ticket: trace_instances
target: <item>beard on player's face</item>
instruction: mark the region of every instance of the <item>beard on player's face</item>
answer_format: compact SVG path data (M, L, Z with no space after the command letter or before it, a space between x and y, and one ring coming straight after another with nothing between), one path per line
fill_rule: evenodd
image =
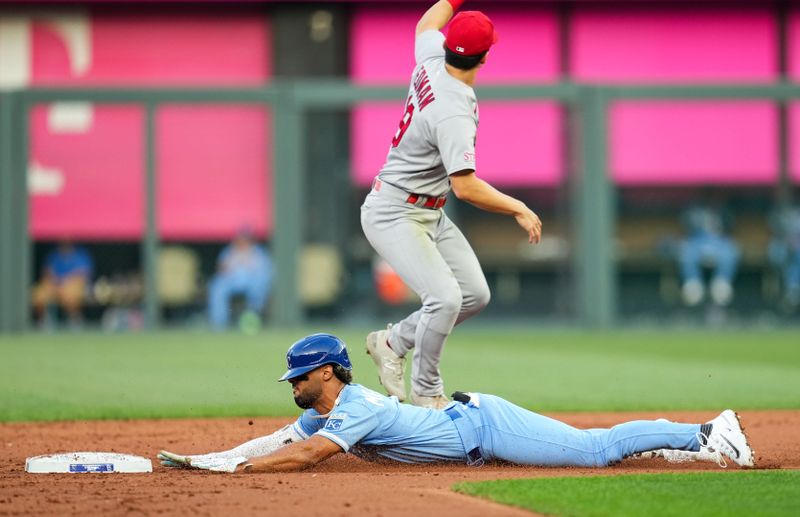
M303 382L304 386L302 388L298 386L298 391L294 396L294 400L297 406L303 409L310 409L322 394L322 384L316 379L310 379Z

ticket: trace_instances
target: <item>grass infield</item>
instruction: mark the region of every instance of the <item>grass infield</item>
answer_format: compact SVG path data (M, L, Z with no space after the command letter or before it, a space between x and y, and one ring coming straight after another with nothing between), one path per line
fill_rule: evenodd
M441 369L447 390L490 392L536 411L624 411L702 409L759 409L800 408L800 334L796 330L719 332L654 330L644 331L589 332L480 327L468 324L457 329L445 348ZM374 366L364 351L363 340L369 329L310 328L294 330L267 330L258 335L175 332L128 334L34 334L0 337L0 421L221 416L285 416L298 414L287 385L275 381L285 370L285 352L292 342L310 332L333 331L348 343L356 382L380 390Z
M712 516L795 516L800 505L800 471L748 471L572 477L504 480L457 484L455 490L462 493L482 497L501 503L516 506L547 515L583 517L598 516Z

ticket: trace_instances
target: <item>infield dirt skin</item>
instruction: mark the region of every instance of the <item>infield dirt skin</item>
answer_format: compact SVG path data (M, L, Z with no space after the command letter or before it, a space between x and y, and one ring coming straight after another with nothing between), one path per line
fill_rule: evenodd
M652 472L720 470L715 463L670 464L662 460L628 460L609 468L597 469L521 467L494 463L476 469L461 465L408 465L393 463L368 463L349 455L339 455L318 466L299 473L267 474L225 474L191 470L165 469L154 458L160 449L189 454L223 450L268 433L294 420L289 418L231 418L215 419L96 421L0 424L0 515L248 515L393 516L397 515L476 516L521 516L529 512L454 493L450 486L462 481L553 476L613 475ZM739 413L756 453L758 468L800 468L800 410L782 411L744 411ZM130 453L154 459L153 474L29 474L23 471L26 457L71 451L104 451ZM682 422L704 422L716 416L717 412L703 412L549 414L580 428L609 427L627 420L665 418ZM734 464L728 471L739 470Z

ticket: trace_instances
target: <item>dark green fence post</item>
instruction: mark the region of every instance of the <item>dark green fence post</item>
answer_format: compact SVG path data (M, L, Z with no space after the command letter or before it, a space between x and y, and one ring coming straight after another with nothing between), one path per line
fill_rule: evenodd
M29 316L31 304L30 290L32 283L32 239L30 229L30 196L28 186L28 167L30 159L30 105L22 100L20 95L20 102L16 103L17 107L13 112L15 121L16 137L15 144L18 150L11 155L15 158L15 172L13 176L15 180L15 189L13 193L15 204L14 212L16 217L12 221L15 232L17 263L14 292L16 293L12 312L16 331L28 331L30 320Z
M31 272L31 241L29 235L29 203L27 183L28 153L28 111L27 106L19 92L6 92L2 94L2 105L0 109L0 189L0 260L0 289L2 293L0 297L0 330L7 332L21 332L27 330L29 321Z
M5 92L0 94L2 105L0 105L0 292L0 330L7 332L19 332L27 329L30 306L30 250L31 246L28 229L28 208L29 204L27 184L28 129L26 105L18 92Z
M303 315L298 293L298 266L304 230L304 211L302 195L303 189L304 159L302 146L304 134L304 113L294 96L292 84L277 85L277 100L272 104L274 165L273 174L273 251L275 259L275 288L272 307L272 322L281 326L297 326L302 323Z
M149 102L145 104L145 162L146 166L145 177L145 225L141 251L143 282L143 308L145 327L149 330L157 329L160 325L160 311L157 287L157 261L159 250L159 237L157 225L157 181L156 158L156 112L157 104Z
M15 248L19 243L15 242L13 225L16 218L13 199L14 185L13 179L16 172L13 155L14 145L14 112L17 108L14 94L10 92L0 92L0 332L9 332L14 330L13 309L15 294L12 288L14 281L14 265L16 258Z
M581 325L591 328L605 328L614 324L617 310L614 247L614 195L608 171L608 98L601 87L586 87L583 92L580 108L580 164L573 182L572 201L574 232L574 242L573 257L575 274L576 306Z

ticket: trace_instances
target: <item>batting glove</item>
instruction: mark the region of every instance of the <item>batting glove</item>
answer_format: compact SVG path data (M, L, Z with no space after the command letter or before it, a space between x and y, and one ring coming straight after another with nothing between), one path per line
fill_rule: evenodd
M247 461L247 458L240 456L229 458L204 456L204 457L191 458L191 466L195 468L212 471L232 473L236 471L237 466Z
M163 466L174 468L192 468L190 456L183 456L163 450L158 453L157 457Z
M246 462L247 458L242 456L233 457L233 458L219 456L212 454L192 456L183 456L167 451L160 451L157 456L161 461L161 465L172 468L192 468L212 471L233 473L238 465Z

